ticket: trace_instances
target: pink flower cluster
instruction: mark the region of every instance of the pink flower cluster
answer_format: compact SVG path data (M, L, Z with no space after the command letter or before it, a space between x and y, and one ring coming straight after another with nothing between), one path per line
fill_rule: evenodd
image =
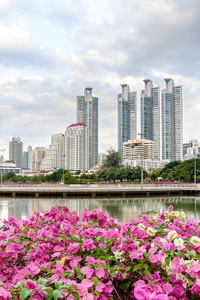
M200 292L200 226L192 221L185 221L183 213L174 211L171 205L168 210L159 216L151 216L144 214L140 219L131 219L125 225L121 222L117 224L113 218L109 218L107 214L96 209L92 210L84 209L82 213L82 219L74 212L70 212L67 207L55 206L43 214L36 212L30 217L25 220L18 221L13 217L3 221L3 225L0 229L0 300L6 300L10 299L17 300L40 300L44 299L51 300L63 299L98 300L134 299L143 300L175 300L198 299Z

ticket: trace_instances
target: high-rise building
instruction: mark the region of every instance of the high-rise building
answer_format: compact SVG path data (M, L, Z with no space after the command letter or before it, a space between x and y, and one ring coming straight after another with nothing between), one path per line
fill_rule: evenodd
M145 89L143 91L142 89L140 100L141 98L141 138L142 138L154 141L154 159L159 161L160 157L160 87L153 87L153 84L151 80L147 79L144 80L145 85Z
M85 171L89 169L89 144L88 131L88 127L83 123L76 123L67 127L65 133L65 169L70 170L78 170Z
M77 96L77 106L76 110L77 118L77 123L82 123L86 124L88 128L89 150L89 169L98 163L98 98L92 96L92 88L87 87L89 88L85 88L84 92L84 96Z
M32 146L28 146L27 149L27 151L24 151L23 154L23 169L30 170L30 154L32 150Z
M118 149L120 154L122 155L123 151L123 143L136 138L137 133L137 129L136 125L137 121L136 117L137 101L137 93L135 92L130 92L129 86L127 84L123 84L121 85L122 89L122 93L118 95Z
M30 167L30 171L33 172L39 172L40 168L40 166L44 157L46 152L46 148L42 147L37 147L31 151L31 156Z
M162 159L169 159L173 161L182 160L183 158L182 123L182 86L175 86L174 81L170 78L166 78L165 81L166 85L165 89L161 91L162 97Z
M47 150L40 166L40 170L53 170L57 169L64 168L64 134L55 134L51 136L51 144Z
M19 167L22 172L23 164L23 143L21 142L19 137L14 137L14 135L11 142L9 142L9 160L14 161L18 169Z

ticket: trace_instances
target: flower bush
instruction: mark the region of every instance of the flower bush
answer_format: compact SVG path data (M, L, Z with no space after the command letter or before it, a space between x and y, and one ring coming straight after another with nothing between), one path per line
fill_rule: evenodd
M96 209L92 210L84 209L81 220L75 212L70 212L67 207L55 206L43 214L35 211L34 215L24 220L18 221L13 217L3 221L3 225L0 229L0 300L16 299L49 300L65 299L99 300L124 299L153 300L200 299L200 226L193 221L187 220L184 212L174 212L172 206L160 215L147 213L136 219L131 219L124 225L121 221L117 224L113 218L109 218L107 214Z

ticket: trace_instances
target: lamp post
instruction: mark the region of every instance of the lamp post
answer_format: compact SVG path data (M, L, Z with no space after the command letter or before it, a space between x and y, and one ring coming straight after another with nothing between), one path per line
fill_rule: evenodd
M141 143L141 189L143 189L143 160L142 145L142 138L143 134L142 133L138 133L139 136L140 134L141 139L140 137Z
M64 177L64 173L65 159L65 154L63 154L63 186L65 182Z
M195 154L194 161L194 183L196 186L196 156Z
M2 163L3 159L2 156L2 152L6 150L5 149L1 149L3 150L0 150L1 154L1 188L2 186Z

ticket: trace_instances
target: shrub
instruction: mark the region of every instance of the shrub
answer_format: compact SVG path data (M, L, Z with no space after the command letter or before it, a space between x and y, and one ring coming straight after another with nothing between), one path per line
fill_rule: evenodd
M84 209L81 220L75 212L70 212L67 207L55 206L43 214L35 211L34 215L24 220L18 221L13 217L3 221L3 225L0 231L0 299L22 299L53 300L62 299L102 300L131 299L151 300L199 299L200 291L200 226L193 221L187 220L184 212L174 212L172 206L159 216L153 212L144 214L139 219L131 219L124 225L121 221L117 224L113 218L109 218L107 214L96 209L92 210Z

